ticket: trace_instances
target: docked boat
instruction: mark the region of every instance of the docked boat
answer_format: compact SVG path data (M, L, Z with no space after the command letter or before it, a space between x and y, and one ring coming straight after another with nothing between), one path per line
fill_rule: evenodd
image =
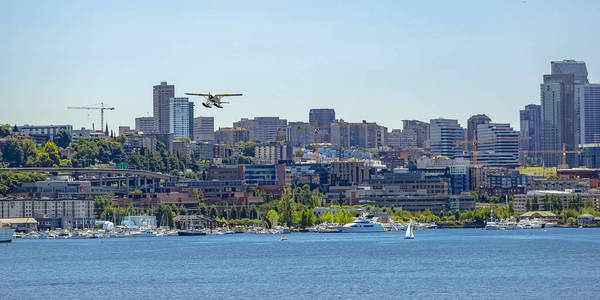
M520 229L515 221L509 220L503 220L497 223L500 230L511 230Z
M132 234L132 237L155 237L157 236L155 232L151 229L148 229Z
M178 232L178 236L199 236L206 235L206 233L202 231L196 230L183 230Z
M5 243L12 242L13 237L14 233L14 230L12 229L2 227L2 225L0 222L0 243Z
M413 225L411 221L406 227L406 231L404 239L414 239Z
M321 224L314 227L314 232L323 233L337 233L341 232L340 226L333 224Z
M486 230L499 230L500 228L499 224L495 221L493 213L493 208L490 213L490 219L486 222L485 229Z
M363 219L358 220L340 227L341 233L358 233L379 232L383 232L385 231L382 225L378 223L374 223L368 220L363 218Z

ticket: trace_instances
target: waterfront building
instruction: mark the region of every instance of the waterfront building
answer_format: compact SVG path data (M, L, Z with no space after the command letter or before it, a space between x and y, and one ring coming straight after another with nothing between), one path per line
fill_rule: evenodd
M255 139L260 142L264 142L277 141L278 132L282 131L285 136L285 129L287 125L287 120L276 117L256 117L253 119L243 118L233 124L233 128L245 128L248 132L249 138L250 140Z
M430 122L430 133L431 153L433 156L438 155L454 158L462 153L462 147L456 144L464 141L464 133L463 128L459 125L457 120L449 119L432 119Z
M331 142L330 137L330 130L329 126L335 121L335 109L310 109L309 114L309 122L310 126L315 126L316 123L319 128L319 138L321 142L326 143Z
M524 110L520 110L520 135L523 139L519 141L520 150L522 151L520 156L521 164L525 164L529 160L537 160L541 158L539 153L535 153L535 151L540 151L541 149L542 124L541 119L541 105L532 104L525 106Z
M155 133L157 132L155 118L153 117L137 117L139 118L135 118L135 129L136 131L144 133L144 134Z
M534 195L538 197L538 202L539 210L549 210L544 200L544 196L555 196L559 197L561 201L562 207L566 209L568 205L569 198L576 196L580 196L584 202L588 199L591 199L594 206L596 210L600 210L600 194L598 191L590 192L583 192L576 190L532 190L524 194L514 194L514 208L516 212L522 212L526 211L526 206L527 200L533 200Z
M491 167L499 167L514 168L519 166L519 146L518 133L512 129L508 123L485 123L478 125L477 133L477 146L478 164L485 164Z
M193 119L193 140L200 142L215 143L214 122L214 117L204 117L200 116Z
M219 128L215 133L215 139L217 143L222 144L233 145L237 145L246 142L250 141L248 130L244 128L238 127L234 128L228 127L223 128Z
M170 133L176 138L182 137L193 138L194 117L193 116L194 103L189 101L188 97L171 97L169 107L170 112L169 116L170 124Z
M60 219L61 228L67 229L74 228L92 228L95 222L94 211L94 199L87 197L81 198L60 198L41 196L33 196L21 197L12 196L0 198L0 218L41 218Z
M167 82L161 82L160 85L153 86L153 108L154 118L156 123L154 128L161 134L166 134L171 133L170 112L170 99L175 97L175 90L174 85L168 85Z

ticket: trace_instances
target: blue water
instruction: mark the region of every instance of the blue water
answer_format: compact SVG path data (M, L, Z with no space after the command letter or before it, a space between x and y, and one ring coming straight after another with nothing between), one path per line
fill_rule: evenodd
M600 299L600 229L571 229L553 228L548 230L486 231L476 229L416 231L416 240L403 240L403 233L349 234L324 234L298 233L288 235L289 241L280 241L278 235L238 235L183 237L78 240L17 240L9 244L0 244L0 299L161 299L165 298L208 299L234 298L301 299L343 299L356 298L379 299L436 298L447 299L466 298L521 299L525 298L548 299Z

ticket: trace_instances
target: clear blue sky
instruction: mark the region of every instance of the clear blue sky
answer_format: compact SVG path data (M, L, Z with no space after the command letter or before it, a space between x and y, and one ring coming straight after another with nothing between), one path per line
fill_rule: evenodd
M471 114L485 113L495 122L510 122L518 130L519 110L526 104L539 102L539 86L543 73L549 73L551 60L573 59L586 61L591 81L598 82L600 69L600 1L473 1L3 1L0 16L0 123L23 124L72 124L76 127L91 127L92 122L99 123L99 113L67 110L66 106L95 104L101 101L118 108L105 115L112 130L121 125L134 125L134 117L152 115L152 86L164 80L176 85L176 97L186 92L242 92L244 96L222 110L206 110L197 103L196 115L215 116L216 126L229 126L241 117L278 116L293 121L307 121L309 108L335 108L337 117L349 121L375 121L390 128L400 128L402 119L456 118L464 125Z

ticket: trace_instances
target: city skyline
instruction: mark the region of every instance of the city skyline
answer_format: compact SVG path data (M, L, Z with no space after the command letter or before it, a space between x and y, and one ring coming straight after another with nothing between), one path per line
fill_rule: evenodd
M495 122L510 123L513 128L519 128L519 112L526 104L539 104L539 86L543 74L550 73L548 62L572 59L587 62L590 82L596 82L595 72L600 66L593 54L597 42L591 39L584 48L575 41L589 35L589 29L600 27L593 16L600 8L596 2L582 2L577 8L558 1L552 5L539 1L499 1L484 4L472 3L464 6L444 3L402 4L388 2L376 7L349 1L342 6L336 3L320 3L311 8L297 4L272 2L262 5L239 3L177 3L165 8L152 1L140 12L137 4L106 4L99 10L86 3L35 4L43 9L31 11L30 3L9 3L7 9L10 13L0 34L6 38L8 46L0 50L4 72L0 72L0 95L4 108L0 113L2 122L14 124L73 124L74 128L98 126L97 113L67 111L66 106L94 104L101 101L118 109L105 115L110 128L116 132L119 125L134 127L135 117L152 116L152 95L149 88L164 81L175 85L175 98L186 92L242 92L245 96L222 110L195 110L195 116L211 116L215 118L215 128L225 127L242 118L277 116L290 121L307 121L310 108L334 108L338 117L350 122L375 121L389 129L401 128L401 120L457 119L464 128L469 115L486 114ZM167 11L176 10L178 18L169 24L153 24L152 20L163 10ZM228 16L207 14L198 19L195 13L199 8L211 12L229 10ZM561 16L561 24L549 21L566 10L576 13ZM163 36L165 43L153 44L154 34ZM546 31L554 31L552 41L542 39ZM25 14L31 14L31 22L20 22ZM588 28L584 33L573 28ZM440 22L430 24L431 17Z

